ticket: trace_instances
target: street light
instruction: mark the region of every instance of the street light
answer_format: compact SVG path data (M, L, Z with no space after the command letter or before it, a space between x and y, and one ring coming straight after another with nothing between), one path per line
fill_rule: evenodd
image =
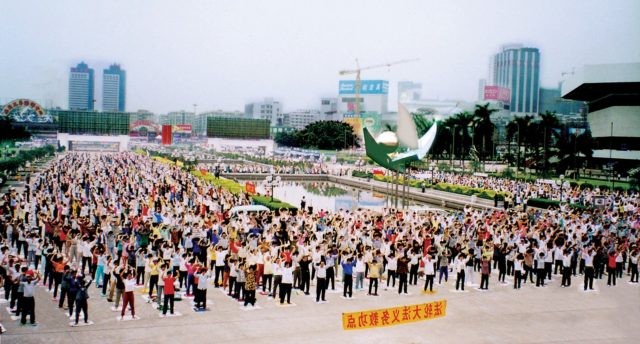
M430 184L433 185L434 174L437 170L437 168L435 162L431 162L429 166L429 169L431 176L430 175L431 180Z
M560 202L563 202L563 182L565 177L562 173L560 176L560 182L559 180L561 195Z
M273 173L269 175L268 175L265 180L266 187L271 189L271 200L273 203L274 197L274 188L278 186L280 186L281 181L281 177L279 176L275 176L275 178Z

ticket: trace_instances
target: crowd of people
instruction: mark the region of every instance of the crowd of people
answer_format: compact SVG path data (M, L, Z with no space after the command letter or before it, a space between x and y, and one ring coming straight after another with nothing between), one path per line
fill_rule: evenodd
M90 322L87 300L92 285L120 315L119 320L136 319L136 289L144 289L144 300L158 308L160 316L174 313L174 300L193 298L194 311L207 311L207 289L222 288L227 296L242 302L242 307L255 308L261 297L285 306L292 303L292 290L311 296L313 284L316 303L327 302L326 293L341 293L344 299L352 298L355 291L363 290L372 297L378 297L380 288L407 295L410 288L428 293L455 278L455 290L464 291L466 286L478 286L481 291L506 284L508 275L515 291L528 283L542 288L555 278L561 279L561 287L569 287L580 274L580 290L594 290L594 279L607 279L607 285L613 286L628 273L629 283L638 284L638 236L640 229L639 199L635 196L624 196L624 203L633 207L610 207L600 210L543 211L530 208L479 210L468 207L461 211L405 211L390 209L362 209L277 211L231 215L231 207L251 204L251 197L245 193L234 194L206 182L176 166L152 160L145 155L125 152L110 154L69 153L58 158L49 168L30 177L25 191L5 193L0 200L0 266L4 295L14 316L23 324L35 322L35 286L41 285L52 293L58 307L67 309L73 325Z

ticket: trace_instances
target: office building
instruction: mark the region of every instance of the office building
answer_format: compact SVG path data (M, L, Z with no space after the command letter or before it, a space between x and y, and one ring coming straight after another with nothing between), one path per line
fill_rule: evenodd
M559 86L558 88L540 88L540 99L539 103L540 113L550 112L554 112L561 118L567 116L571 117L582 116L584 109L584 103L580 101L577 101L561 98L561 90Z
M103 111L109 111L124 112L126 107L126 72L117 64L113 64L108 68L103 71L103 100L102 105Z
M253 102L245 105L245 113L249 118L258 119L266 119L270 120L272 126L284 126L284 116L282 112L282 107L280 102L276 101L272 98L266 98L260 102Z
M286 120L284 124L285 127L291 127L300 130L311 123L324 120L325 116L322 115L319 111L315 110L299 110L286 114Z
M510 109L513 114L520 115L536 115L539 111L539 83L540 61L540 54L538 48L524 47L521 45L507 45L502 47L502 51L492 57L490 70L491 86L497 86L510 89L511 96Z
M321 100L320 113L324 116L331 119L336 119L337 116L335 116L337 113L338 105L338 99L334 97L322 97Z
M69 79L68 108L71 110L94 110L94 70L85 63L81 61L77 66L70 69Z

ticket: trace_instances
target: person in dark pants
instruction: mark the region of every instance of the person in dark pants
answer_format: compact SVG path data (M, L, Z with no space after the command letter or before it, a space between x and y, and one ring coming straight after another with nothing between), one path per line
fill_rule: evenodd
M69 289L73 279L75 278L75 272L70 270L70 268L67 264L64 269L64 272L61 284L61 289L60 296L58 302L58 308L63 308L65 297L69 297L68 296Z
M78 325L79 320L80 312L83 312L84 316L84 324L88 323L88 305L87 301L89 297L88 292L88 288L92 282L91 278L89 281L85 282L83 276L81 276L77 279L78 289L75 296L76 300L75 325Z
M305 295L309 295L310 281L311 275L310 270L311 260L311 256L305 255L299 263L301 280L299 285L299 289L305 293Z
M343 297L347 298L347 297L351 298L353 293L352 289L353 285L353 267L357 264L354 262L352 257L348 257L346 261L341 263L343 270L344 277L343 290ZM329 270L333 271L332 267L327 268L327 273ZM328 282L327 285L328 288Z
M426 279L423 291L427 291L428 288L430 292L433 292L433 287L435 275L435 263L433 260L431 255L426 255L428 256L422 259L424 264L424 271Z
M490 263L489 258L483 258L481 265L481 280L480 289L483 290L488 290L489 281L490 269Z
M457 273L456 284L456 290L459 290L461 288L462 291L464 291L465 277L465 266L468 260L468 259L465 254L461 253L462 254L459 254L455 262L454 263L454 269Z
M571 283L571 273L572 275L571 266L571 251L569 250L565 250L561 260L562 264L562 281L561 286L564 287L570 287Z
M397 272L399 279L399 285L398 294L404 293L407 294L407 278L409 267L408 268L409 260L406 250L404 255L398 259L397 264Z
M175 288L174 285L176 279L175 278L172 271L169 269L163 278L165 287L164 288L164 297L162 313L163 316L166 316L167 310L170 306L170 314L174 315Z
M593 252L593 249L585 249L582 254L582 258L584 262L584 290L586 291L588 286L590 290L593 290L594 270L593 263L593 259L595 255L595 252Z
M617 256L621 253L614 251L613 251L608 254L607 266L608 280L608 281L607 285L610 286L613 284L614 287L616 284L616 277L617 273L616 260Z
M33 271L29 270L26 274L26 281L21 282L23 289L23 307L21 317L21 324L25 326L27 316L31 317L30 318L30 322L33 326L36 322L35 309L35 301L34 296L35 288L38 282L41 278L39 272L34 273Z
M79 279L76 278L75 273L73 277L69 282L69 287L67 293L67 305L69 313L69 317L72 317L74 308L74 304L76 303L77 299L77 294L80 287Z
M378 263L376 259L373 259L371 264L370 262L369 267L369 295L377 296L378 286L378 280L381 275L382 264ZM372 291L372 286L373 288L373 294Z
M524 255L523 255L519 253L514 261L514 289L520 289L521 287L522 275L523 265Z
M544 287L544 282L546 274L545 264L545 257L544 252L539 252L537 263L536 274L536 287Z
M286 296L287 303L290 304L292 286L293 284L293 270L290 262L286 262L284 267L282 270L282 280L280 286L280 304L283 304Z
M320 263L315 266L315 271L317 280L316 285L316 302L325 301L325 296L327 284L326 283L326 269L324 261L321 260Z

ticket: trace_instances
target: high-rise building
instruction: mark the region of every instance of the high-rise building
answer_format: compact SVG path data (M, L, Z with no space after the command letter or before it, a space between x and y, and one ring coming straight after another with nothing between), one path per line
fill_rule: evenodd
M320 111L322 115L328 117L326 118L331 118L335 119L334 116L337 112L337 107L338 99L334 97L322 97L321 100Z
M484 90L487 85L487 80L485 79L479 79L478 88L478 101L480 101L484 100L485 95L485 91Z
M113 64L108 69L103 70L103 101L102 105L103 111L116 111L123 112L125 111L126 91L126 72L117 64Z
M410 81L399 81L398 84L398 102L404 103L413 101L417 101L421 99L422 95L422 84Z
M553 112L560 116L581 116L584 108L584 103L580 101L577 101L561 98L561 88L546 88L540 87L540 99L539 103L540 113Z
M263 101L250 103L245 105L245 114L250 117L254 119L267 119L271 121L271 126L284 126L284 116L282 112L282 107L280 102L276 101L272 98L265 98Z
M538 113L539 95L540 54L538 48L524 47L521 45L507 45L502 47L502 51L495 55L491 58L492 64L490 68L490 78L491 86L497 86L510 89L511 96L510 109L512 113L519 114L528 114L532 115Z
M88 67L86 63L82 62L76 65L78 66L70 68L69 81L68 108L71 110L94 110L94 70Z

